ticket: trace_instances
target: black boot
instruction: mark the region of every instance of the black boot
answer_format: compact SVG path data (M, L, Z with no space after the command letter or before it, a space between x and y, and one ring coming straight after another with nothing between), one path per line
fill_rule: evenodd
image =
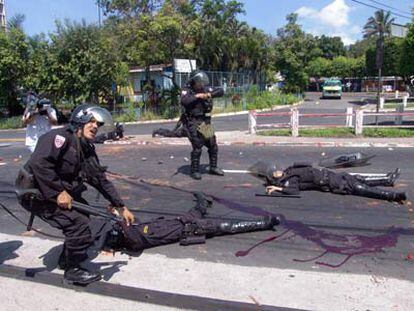
M194 179L197 180L201 180L200 166L199 168L201 154L198 153L193 151L191 154L191 172L190 176Z
M209 174L220 176L224 176L224 172L219 168L217 166L218 159L218 155L217 152L209 152L210 166L209 170Z
M194 209L198 211L202 216L206 215L207 211L207 209L212 207L212 199L201 192L197 192L193 194L196 199L197 203Z
M361 181L365 184L372 187L376 186L380 186L393 187L397 179L399 178L400 174L400 169L397 168L394 172L389 173L384 177L382 177L378 178L374 176L372 177L362 177Z
M280 224L280 220L275 216L269 217L271 216L266 216L260 220L252 221L232 221L224 222L220 223L217 234L232 234L248 232L266 230L271 230L276 225Z
M361 184L357 184L354 189L353 194L359 196L360 196L377 199L392 201L401 202L406 200L407 198L405 193L403 192L395 192L377 188L366 186L368 185Z
M92 272L79 266L75 266L73 267L67 268L64 273L64 282L67 284L71 284L85 286L91 283L101 280L102 276L99 272Z

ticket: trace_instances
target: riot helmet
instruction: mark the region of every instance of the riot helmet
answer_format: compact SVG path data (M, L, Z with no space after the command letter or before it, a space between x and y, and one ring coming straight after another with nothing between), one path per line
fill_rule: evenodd
M260 160L254 164L248 169L251 175L252 175L260 179L271 180L274 176L273 174L277 171L282 169L280 168L279 168L275 162L269 161L264 161Z
M94 105L86 104L82 104L74 109L70 117L70 122L72 126L76 129L81 128L86 124L92 120L92 118L96 120L99 126L99 133L109 133L115 129L113 119L110 113L107 109Z
M199 86L201 88L207 87L210 83L208 75L207 76L206 72L199 70L195 70L191 72L191 73L188 81L191 87L195 87Z

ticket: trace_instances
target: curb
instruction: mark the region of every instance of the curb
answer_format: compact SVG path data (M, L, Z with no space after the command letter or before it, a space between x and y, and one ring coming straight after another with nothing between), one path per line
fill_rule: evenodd
M394 148L414 148L414 142L404 143L394 143L372 142L348 142L326 141L307 141L297 142L293 141L279 142L253 141L228 141L224 140L222 141L218 141L218 145L223 146L236 146L234 145L243 146L268 146L291 147L295 147L299 146L304 147L315 147L324 148L333 147L366 148L388 148L391 150ZM154 140L118 141L105 142L104 145L153 145L160 146L158 145L180 146L191 145L189 141L184 138L179 140L172 138L163 138L160 140Z

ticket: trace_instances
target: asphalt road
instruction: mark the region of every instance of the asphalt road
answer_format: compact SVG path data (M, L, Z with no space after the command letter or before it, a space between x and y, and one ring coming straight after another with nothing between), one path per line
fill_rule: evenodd
M201 191L214 195L217 200L208 216L229 219L252 219L266 213L281 214L285 219L284 225L279 226L276 232L260 232L213 238L203 247L183 247L172 245L146 250L173 258L196 258L200 261L220 262L248 266L286 268L300 270L365 274L402 279L414 280L412 262L405 260L407 254L414 252L413 234L414 216L412 206L392 203L365 198L317 192L303 192L301 199L283 198L257 198L254 193L264 193L261 181L247 174L228 174L224 177L204 175L202 181L194 181L188 177L189 163L184 159L189 156L189 146L159 146L105 145L97 147L102 163L109 166L110 170L139 177L157 184L172 185L184 190ZM117 180L116 184L124 200L140 220L147 220L161 215L174 216L187 211L194 203L191 194L169 188ZM220 165L227 169L245 169L259 159L276 159L283 167L295 161L319 161L323 152L328 156L357 151L357 149L343 148L338 149L309 147L220 146ZM414 150L407 148L396 149L376 148L362 151L377 154L370 166L355 168L348 171L381 173L393 170L398 166L403 170L397 189L407 190L409 198L413 198L414 170L412 163ZM22 143L1 148L1 162L6 164L0 166L0 190L12 189L19 166L27 159L28 153ZM25 228L0 210L0 232L11 234L22 234ZM3 194L0 200L19 216L27 221L29 214L20 208L12 195ZM286 229L291 229L282 237L261 245L244 257L235 256L236 251L245 250L267 238L282 234ZM91 202L104 202L103 198L91 189L85 197ZM37 219L34 226L48 233L59 233ZM337 269L315 263L319 261L333 265L339 264L352 254L348 261ZM293 259L309 259L327 252L319 259L308 262L298 262ZM203 164L207 161L207 152L203 152Z
M344 93L342 100L332 99L320 99L320 93L307 93L305 103L299 107L300 113L308 114L329 113L345 113L347 107L361 107L364 103L362 100L369 98L365 93ZM248 115L240 115L220 117L216 117L213 122L216 131L248 131ZM176 122L169 122L167 123L135 124L125 125L125 131L126 135L134 135L151 134L154 129L161 127L172 129ZM300 125L310 125L345 124L345 116L324 118L317 116L312 118L300 118ZM0 141L4 141L10 139L25 139L25 130L8 130L6 131L0 131ZM288 123L290 120L288 116L274 116L272 117L260 117L258 123ZM368 117L363 119L365 124L373 124L375 121L374 117ZM394 117L385 117L378 120L381 122L389 122L394 120ZM291 109L288 107L283 109L278 110L278 112L286 112Z

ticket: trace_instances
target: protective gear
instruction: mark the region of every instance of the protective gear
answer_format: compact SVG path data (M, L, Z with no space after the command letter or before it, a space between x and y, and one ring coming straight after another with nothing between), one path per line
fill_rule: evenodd
M238 222L232 221L222 222L219 227L219 232L215 234L231 234L242 233L261 230L266 230L271 229L276 225L280 224L280 220L274 216L271 217L266 215L263 219L254 221L242 221Z
M57 200L56 201L60 208L70 210L72 207L72 203L73 199L66 190L64 190L57 196Z
M70 123L76 128L81 128L93 118L98 122L99 126L99 131L100 135L103 134L107 134L115 130L113 119L110 113L107 109L97 106L87 104L83 104L75 108L72 113L70 119Z
M353 194L355 195L372 198L399 202L405 201L407 199L406 194L405 192L396 192L370 187L366 185L362 184L358 184L354 187Z
M367 185L372 187L377 186L393 187L397 179L399 178L401 170L397 168L394 172L389 173L383 177L371 176L367 175L369 176L354 175L355 177L363 183Z
M210 166L209 171L210 174L220 176L224 176L224 172L219 168L217 166L218 155L217 148L211 148L209 151Z
M324 159L319 162L319 166L327 168L353 167L367 165L369 160L376 156L377 155L368 155L364 153L358 152L357 153L347 154L342 155L330 158L328 158Z
M191 152L191 171L190 175L193 179L198 180L199 180L203 177L201 177L200 169L199 164L200 166L201 149L196 149Z
M275 162L265 161L260 160L247 169L250 173L250 174L258 178L267 180L268 181L273 179L273 173L278 170L281 170L281 168L278 168L276 163Z
M199 70L196 70L191 72L188 82L190 86L194 86L197 82L200 86L201 87L205 87L209 85L210 83L208 75L203 71Z
M84 286L97 281L101 280L102 277L100 273L96 272L92 272L86 269L79 267L72 267L65 270L64 277L64 282L68 284L80 285Z

